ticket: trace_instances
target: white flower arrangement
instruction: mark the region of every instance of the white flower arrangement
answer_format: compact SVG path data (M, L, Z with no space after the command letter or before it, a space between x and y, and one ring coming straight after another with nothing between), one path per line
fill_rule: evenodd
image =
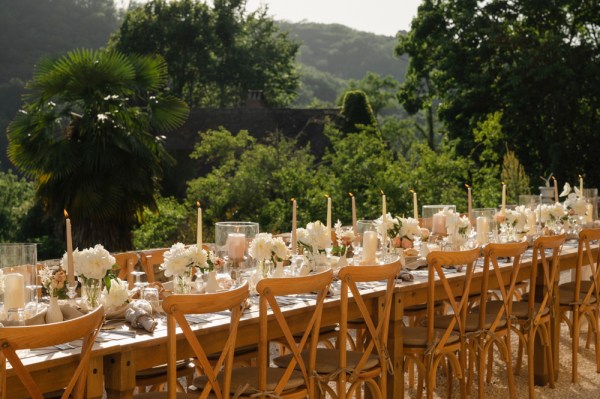
M377 227L377 232L381 235L387 234L388 237L393 238L397 236L401 225L399 217L393 217L389 212L385 215L380 216L380 217L374 221Z
M115 265L115 259L102 245L98 244L96 246L85 249L81 251L77 249L73 251L74 271L75 276L85 279L94 279L101 280L110 275L114 265ZM64 270L68 263L67 260L67 253L65 253L61 261L61 266Z
M198 268L201 270L212 270L213 261L209 261L209 255L207 251L194 245L187 247L182 243L177 243L164 253L164 262L160 267L166 277L176 276L174 275L182 276L186 274L193 274L193 269Z
M342 224L339 219L334 226L334 228L336 235L336 239L337 243L333 247L331 253L336 256L342 256L346 254L348 248L351 244L355 238L354 233L352 229L346 230L342 229Z
M324 252L326 248L331 247L331 237L326 226L319 221L315 221L307 224L306 229L302 228L297 229L297 241L300 246L307 251L315 254Z
M534 213L523 205L520 206L518 206L513 210L506 210L506 222L518 233L525 233L529 230L528 221L528 213ZM535 215L532 216L535 217Z
M129 301L129 296L128 285L127 281L123 281L117 277L112 283L110 291L105 288L103 293L104 303L108 309L114 309L119 307L123 305Z
M399 234L400 238L406 238L413 241L415 236L421 236L422 232L418 220L411 217L407 218L400 218L401 226Z
M285 243L281 237L274 237L269 233L259 233L253 239L249 246L248 252L251 257L260 262L263 262L267 260L271 260L274 262L280 262L286 260L290 257L290 252Z
M574 186L574 192L571 192L571 187L569 183L565 183L563 190L559 197L567 197L564 202L564 207L570 210L569 214L573 214L579 216L585 216L587 212L587 203L582 193L580 193L578 188Z
M541 204L536 207L536 212L539 216L541 223L546 223L551 222L562 219L567 215L567 210L563 205L559 203L553 204Z

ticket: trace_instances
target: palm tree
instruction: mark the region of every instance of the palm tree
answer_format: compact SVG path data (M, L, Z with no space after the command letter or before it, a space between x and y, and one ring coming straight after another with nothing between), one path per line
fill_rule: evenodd
M62 219L63 209L67 210L73 222L73 242L81 248L100 243L112 250L126 250L132 247L132 229L145 207L155 210L156 204L154 195L159 186L163 163L173 161L162 145L165 134L181 126L187 118L188 108L184 102L164 93L167 77L167 65L160 56L130 56L113 51L75 50L58 59L44 59L37 67L32 80L26 85L30 92L25 98L25 103L7 129L9 158L21 172L36 181L36 193L48 216Z

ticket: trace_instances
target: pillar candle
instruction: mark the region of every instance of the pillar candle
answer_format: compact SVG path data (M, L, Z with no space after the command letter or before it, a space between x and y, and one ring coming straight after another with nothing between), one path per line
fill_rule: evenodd
M416 220L418 220L418 210L417 193L413 190L411 190L413 194L413 218Z
M554 184L554 192L555 202L559 202L558 190L558 186L556 178L553 175L552 177Z
M292 231L291 235L292 249L292 254L297 254L297 202L295 198L292 198Z
M446 234L446 216L441 213L437 213L432 216L432 234L442 234L442 235Z
M374 231L365 231L363 235L363 239L362 264L371 264L376 262L377 238L377 233Z
M579 194L582 198L583 194L583 179L582 175L579 175L579 190L580 194Z
M477 232L476 239L478 245L483 245L487 243L489 239L490 226L489 225L489 218L482 216L476 218L476 234Z
M228 251L229 258L238 260L243 258L245 253L246 245L246 237L244 233L229 233L227 241Z
M197 201L197 248L202 249L202 240L203 242L202 235L202 208L200 207L200 203L201 202Z
M590 223L593 222L593 205L591 204L587 204L586 207L586 216L585 218L586 222Z
M354 236L357 236L357 225L356 208L356 204L354 195L350 192L349 194L351 198L352 214L352 224L353 232Z
M68 283L70 287L74 287L75 285L74 263L73 252L72 237L70 217L69 219L68 214L64 209L64 213L66 220L66 230L67 252L67 256L68 264L67 269L68 279Z
M471 221L472 207L472 191L471 187L467 184L466 183L468 198L467 216Z
M332 219L331 210L331 204L332 206L331 196L330 198L328 194L327 196L327 231L329 239L330 240L331 240L332 222L331 217Z
M25 291L24 276L19 273L12 273L10 274L6 274L4 278L5 289L4 294L4 305L5 313L8 309L15 308L19 308L23 309L25 306Z
M387 244L387 226L386 222L387 218L387 207L386 196L383 191L381 191L382 195L382 220L383 224L382 243L383 248L386 248Z
M501 214L504 216L506 213L506 185L503 181L502 186L502 197L501 210Z

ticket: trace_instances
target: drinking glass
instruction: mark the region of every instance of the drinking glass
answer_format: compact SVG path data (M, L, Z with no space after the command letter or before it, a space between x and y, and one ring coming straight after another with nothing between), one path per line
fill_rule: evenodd
M159 296L158 288L152 287L144 287L142 293L142 298L150 303L154 312L159 313L161 309L160 307Z
M530 209L534 211L540 203L541 199L540 195L519 195L519 205L523 205Z
M217 256L223 257L227 256L233 258L241 256L247 256L247 251L249 244L252 240L259 232L259 224L254 222L217 222L215 225L215 246Z
M597 220L598 218L598 189L596 188L584 188L583 190L583 194L586 199L586 200L592 207L591 221ZM588 221L590 221L589 219L588 217Z
M435 221L439 223L433 224L434 215L435 215L443 211L444 209L451 210L456 213L456 205L423 205L422 210L422 227L427 228L432 234L435 233L439 234L441 231L445 232L445 223L442 227L441 222L445 222L445 217Z

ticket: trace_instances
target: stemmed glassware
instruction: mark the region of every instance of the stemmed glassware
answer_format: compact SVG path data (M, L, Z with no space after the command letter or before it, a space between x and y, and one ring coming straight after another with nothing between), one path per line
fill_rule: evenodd
M138 288L141 292L149 283L146 281L142 281L140 277L146 274L144 271L139 270L135 270L128 273L132 274L131 275L135 276L134 287Z

